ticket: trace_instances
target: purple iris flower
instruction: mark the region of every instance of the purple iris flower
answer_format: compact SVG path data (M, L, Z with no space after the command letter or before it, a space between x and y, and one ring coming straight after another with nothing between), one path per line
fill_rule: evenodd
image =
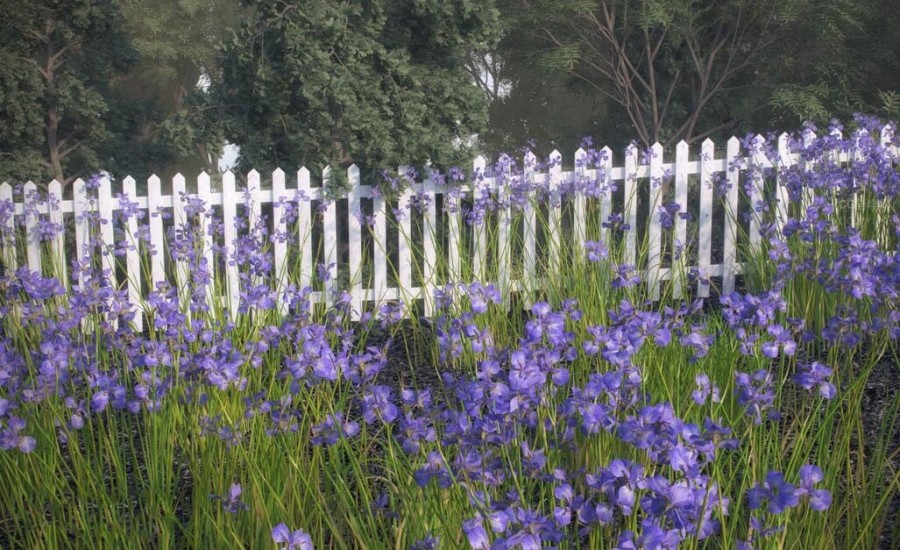
M280 550L315 550L310 535L301 529L292 532L283 522L273 527L271 532L272 538Z

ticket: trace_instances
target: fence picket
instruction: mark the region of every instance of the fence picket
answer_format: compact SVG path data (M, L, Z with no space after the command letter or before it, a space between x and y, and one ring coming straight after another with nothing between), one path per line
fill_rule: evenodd
M326 197L320 197L324 204L323 211L322 239L323 245L323 261L326 274L324 288L324 302L327 308L333 306L337 287L338 237L337 233L336 202ZM331 168L327 166L322 173L323 191L330 182Z
M217 267L213 253L213 243L209 225L213 212L210 176L205 172L201 172L197 179L197 198L205 204L198 216L197 222L202 238L202 253L209 275L209 282L206 288L206 302L211 311L222 305L214 303L213 285L215 284Z
M39 198L36 183L29 181L24 184L23 193L25 204L32 207L25 210L25 230L26 254L29 271L42 273L42 265L41 248L39 230Z
M387 229L387 209L390 205L376 188L376 194L373 198L373 214L374 218L373 235L373 247L374 269L373 278L376 302L385 300L387 291L387 266L388 252Z
M656 142L651 148L649 189L648 230L648 239L647 278L649 295L652 300L658 300L660 295L660 276L662 260L662 235L659 209L662 205L663 177L663 146Z
M235 186L235 176L230 170L223 175L222 190L222 218L225 253L225 269L228 306L230 314L232 320L236 320L240 301L240 290L239 267L235 261L237 241L238 237L235 224L236 218L238 197Z
M84 276L84 267L85 261L89 266L93 257L93 251L88 250L90 223L89 216L90 206L85 181L79 178L73 182L73 209L75 220L75 233L76 249L75 256L78 261L79 267L77 275L78 284L83 288L85 283ZM161 234L151 235L153 243L163 243L163 238Z
M527 202L523 209L523 230L524 234L523 255L523 272L522 281L527 294L526 305L531 306L531 295L536 289L537 265L536 237L537 229L537 220L535 210L531 203ZM529 151L525 156L523 167L523 177L530 191L535 189L535 168L537 159L533 152Z
M626 239L625 256L623 260L624 264L636 265L636 244L637 222L637 180L638 150L636 146L632 144L627 148L625 158L624 200L625 202L625 222L629 227L625 237Z
M148 180L148 209L151 251L151 292L157 290L159 284L165 281L165 258L166 250L163 230L161 181L158 176L153 175Z
M737 255L737 230L739 202L740 172L732 163L737 163L740 155L740 139L733 137L727 141L726 162L726 176L729 188L726 197L727 203L725 211L725 226L723 256L723 291L726 295L733 292L736 273Z
M284 205L287 200L285 185L285 172L277 167L272 175L273 203L273 252L276 287L275 291L278 298L279 309L280 315L286 315L288 311L287 304L283 294L287 286L288 281L287 274L287 242L286 238L287 230L284 218Z
M186 182L184 176L179 173L173 177L172 184L172 208L173 230L176 235L180 229L184 229L184 236L189 239L190 237L187 231L187 221L185 212ZM188 264L185 258L181 257L175 261L175 275L179 301L183 304L188 303L190 297L188 285L189 281L189 269Z
M765 171L764 164L766 160L764 149L765 149L765 140L763 136L757 135L754 139L753 151L751 153L749 176L752 182L751 193L749 199L751 211L749 234L749 243L752 248L758 247L760 240L760 227L764 210L764 201Z
M358 319L362 311L362 250L361 203L360 198L361 188L360 169L354 164L349 167L347 172L349 185L348 204L348 233L349 261L348 270L351 289L351 307L353 318Z
M481 219L470 224L473 235L473 267L474 277L478 280L486 280L488 276L486 268L487 242L486 213ZM490 197L490 187L485 174L486 160L484 156L478 156L473 162L473 179L471 185L471 189L473 204L473 210L478 210Z
M314 263L312 243L312 191L310 183L310 171L304 167L297 172L298 192L297 208L298 212L298 239L300 251L300 290L312 286Z
M710 275L711 251L713 180L714 144L710 139L706 139L701 145L700 170L701 181L700 187L699 233L698 246L698 297L709 297L710 289L709 279Z
M125 255L128 296L129 302L136 313L133 321L135 328L139 332L143 330L142 281L140 263L140 240L138 236L139 227L137 215L131 215L125 219L125 229L126 251ZM129 176L123 180L123 195L130 201L134 202L137 196L135 179Z
M423 221L424 257L425 263L423 267L424 305L424 312L426 317L431 317L435 311L434 294L437 284L437 258L438 244L436 191L434 178L432 173L428 170L423 186L423 190L427 195L429 200L425 212Z
M671 275L673 290L674 299L681 299L684 275L684 262L687 256L686 250L688 245L687 240L687 220L680 215L675 218L675 237ZM681 212L690 212L688 205L688 171L687 166L689 159L689 145L683 140L676 145L676 154L674 174L675 194L675 200ZM677 248L680 244L682 250L679 261L675 258L678 257Z
M397 266L395 266L399 286L398 293L398 298L411 306L415 298L412 292L412 268L413 258L409 244L412 236L412 210L409 206L414 194L413 181L409 181L398 200L395 214L398 224ZM401 176L407 173L407 167L399 167Z
M777 197L776 214L776 225L779 232L780 232L787 220L789 215L790 197L784 179L784 171L791 167L793 163L789 149L789 137L787 133L782 133L779 137L777 142L778 160L778 166L776 180L776 193Z
M609 237L609 229L601 225L607 223L612 209L612 163L613 155L612 150L608 147L604 147L601 151L601 158L599 168L599 173L601 193L600 202L600 216L601 220L600 235L600 239L606 246L610 246Z
M573 203L573 228L574 238L577 254L583 255L587 226L585 210L585 196L582 189L585 181L587 153L583 148L579 148L575 153L574 158L575 180L575 195Z
M550 153L548 172L548 234L545 240L548 251L550 273L558 274L560 265L560 248L565 241L562 233L561 214L561 192L560 188L562 184L562 155L557 149Z
M62 200L62 188L61 183L54 179L48 185L48 216L50 223L60 230L54 236L50 243L51 255L51 267L50 271L51 275L56 277L64 286L68 287L67 260L65 252L64 221L63 213L61 208Z
M6 274L8 275L17 269L17 254L15 230L15 215L11 215L4 221L3 234L0 238L0 248L2 248L2 255ZM13 190L9 183L3 182L0 186L0 203L6 202L13 203Z

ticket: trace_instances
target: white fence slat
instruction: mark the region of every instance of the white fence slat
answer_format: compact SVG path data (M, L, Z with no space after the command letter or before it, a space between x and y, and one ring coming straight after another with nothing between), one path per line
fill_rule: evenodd
M662 260L662 249L661 245L662 235L659 209L662 205L663 175L663 146L656 142L652 147L650 163L649 194L648 246L647 273L648 290L652 300L658 300L660 295L660 271Z
M161 191L161 179L153 174L148 180L148 216L150 235L150 241L152 245L151 258L151 283L150 288L151 292L157 289L158 284L166 280L165 273L165 258L166 248L164 240L162 211L160 210L163 206Z
M608 248L612 243L609 242L609 229L601 225L607 223L612 209L612 167L613 151L608 147L604 147L601 151L601 156L600 163L598 168L601 188L600 207L600 239Z
M674 172L675 200L683 212L690 212L688 204L688 173L687 166L689 159L689 145L683 140L676 145L676 156ZM684 270L685 259L687 255L687 221L679 215L675 220L675 242L673 246L680 244L683 248L680 260L675 260L675 254L673 250L673 271L672 275L673 295L675 299L682 299L682 292L683 280L685 275ZM675 263L679 264L677 268Z
M73 182L73 211L75 219L75 227L76 257L80 265L92 262L93 252L88 248L90 225L88 217L89 216L90 206L85 181L79 178ZM79 269L78 276L78 282L82 289L84 284L83 269ZM161 242L162 236L155 242Z
M758 248L760 241L760 225L762 220L765 195L764 194L765 177L764 166L766 159L764 150L765 148L765 140L763 136L757 135L754 140L754 147L750 159L749 176L752 182L751 193L749 199L751 211L749 234L749 242L751 247Z
M550 199L548 206L548 234L546 238L546 244L548 251L550 273L559 274L560 258L560 248L565 241L562 233L561 192L560 188L562 183L562 154L557 150L553 150L549 156L548 181L548 190Z
M529 199L523 207L523 229L524 233L523 256L523 275L522 279L524 287L527 291L526 305L531 305L531 294L536 290L537 268L537 249L536 245L537 219L533 201ZM523 167L523 177L532 196L536 187L535 182L535 168L537 160L533 152L529 151L525 156Z
M583 192L583 188L585 181L587 153L583 148L579 148L575 153L574 157L575 177L575 194L573 204L573 229L576 254L583 256L587 230L586 215L585 196Z
M39 239L39 218L37 186L34 182L28 181L23 188L23 197L26 205L32 205L32 209L27 209L25 219L26 252L29 271L42 273L41 245Z
M0 239L0 247L2 247L4 265L7 274L15 271L17 267L15 227L15 216L11 215L5 222L3 230L4 238ZM0 202L8 201L13 203L13 190L9 183L3 182L0 186Z
M260 199L261 191L261 181L259 172L255 169L248 172L247 177L247 187L244 199L246 205L248 209L247 216L247 226L249 235L255 235L256 226L260 222L261 216L261 203ZM261 275L254 274L250 283L255 287L262 285L263 281Z
M206 288L206 302L212 312L218 309L223 304L214 304L214 290L216 279L217 264L215 261L213 251L213 242L209 226L210 220L213 216L212 197L210 177L206 172L201 172L197 179L197 198L204 203L203 209L198 215L197 223L202 235L202 252L209 274L210 281Z
M408 206L413 196L413 189L409 184L402 193L398 201L396 213L398 226L398 253L396 271L398 279L400 299L410 304L414 298L412 291L412 268L413 258L410 246L410 241L412 237L411 228L412 211ZM405 173L405 166L400 173Z
M298 193L297 209L298 213L298 238L300 253L300 288L304 289L312 285L314 271L314 258L312 244L312 224L313 218L310 179L310 173L307 168L303 167L297 171Z
M362 311L362 296L363 292L362 279L362 216L357 217L357 214L361 214L360 188L361 184L360 171L359 167L354 164L348 168L347 174L349 183L348 206L348 232L349 262L348 269L351 286L351 303L353 319L358 319Z
M709 296L710 284L705 284L703 280L710 277L712 223L713 189L713 184L714 144L710 139L706 139L701 145L700 170L701 179L700 187L699 233L698 252L698 259L700 276L697 281L698 287L698 297L704 298Z
M727 193L727 202L725 210L725 221L723 269L723 293L727 295L733 292L736 273L737 247L737 232L739 216L739 203L740 171L736 168L726 170L726 176L729 187ZM740 139L733 137L727 141L726 163L736 162L740 155Z
M636 264L637 205L637 182L638 150L636 146L632 144L626 149L625 162L624 194L625 208L625 223L630 227L625 236L626 242L624 264Z
M505 206L499 208L497 214L498 220L497 241L498 287L505 304L509 304L508 299L511 287L511 255L512 243L510 238L511 232L511 207L508 200L509 181L503 181L495 176L493 188L498 201Z
M806 184L802 189L801 198L801 204L802 212L805 212L812 205L814 196L814 190ZM802 135L802 145L804 152L816 139L816 134L811 131L804 131ZM813 162L804 160L803 161L801 156L800 165L804 172L814 169ZM809 179L805 177L804 181L809 181Z
M460 283L462 278L461 271L462 252L465 248L465 244L462 239L461 227L462 217L462 202L465 196L464 191L459 188L455 199L457 203L448 207L446 200L449 196L444 194L445 200L445 218L448 229L448 254L449 258L448 277L448 283Z
M187 230L187 222L185 210L186 182L184 176L179 173L173 177L172 184L172 207L173 229L177 232L183 229L185 238L191 239L191 235ZM178 295L179 299L182 304L188 303L189 299L189 267L187 261L183 259L180 259L175 262L175 275Z
M285 172L278 167L272 175L273 232L272 237L277 300L279 310L282 316L288 314L288 304L283 295L288 283L287 258L287 241L286 237L288 229L285 222L284 213L285 209L284 205L288 199L285 184Z
M373 258L374 262L373 282L377 301L385 300L387 289L387 259L388 255L387 228L387 209L390 205L379 191L373 198L373 215L374 219L373 234Z
M789 137L787 133L783 133L778 137L777 147L779 163L777 168L776 187L777 202L776 209L776 224L779 231L782 229L788 218L789 214L790 197L784 179L784 172L792 166L791 154L789 148Z
M113 222L113 204L111 188L111 181L109 175L105 175L100 178L97 203L100 220L100 236L102 240L101 263L108 285L112 288L117 288L117 282L114 251L115 245Z
M62 185L55 179L48 184L48 202L49 208L48 217L50 222L56 227L60 229L50 242L51 256L51 274L57 278L65 287L68 287L67 260L65 250L65 238L64 233L65 229L63 213L61 208L62 200Z
M337 287L338 237L338 232L336 212L336 201L322 196L324 202L323 221L323 258L325 269L328 274L324 287L325 301L326 307L330 308L333 304ZM322 172L323 191L330 182L331 167L326 167Z
M425 211L423 223L424 254L425 258L424 272L424 312L426 317L431 317L434 312L434 293L437 286L437 252L439 248L438 244L436 191L432 175L429 170L423 185L423 192L427 194L429 201Z
M240 288L239 269L235 259L236 248L238 235L235 226L237 211L237 204L239 199L235 186L235 176L231 171L227 171L223 174L222 189L222 204L224 245L227 251L225 258L225 273L228 303L231 319L236 320L240 301Z
M484 216L479 224L470 224L473 235L473 267L474 277L480 281L485 281L487 277L486 257L487 253L487 216ZM478 208L478 203L489 198L490 191L485 173L486 161L485 157L477 156L473 163L473 180L471 184L473 204L473 209Z
M127 247L125 255L128 296L129 302L135 312L134 322L135 329L140 333L143 329L142 282L140 259L140 241L138 237L139 226L137 216L130 216L125 222L125 238ZM123 181L123 195L130 201L134 202L137 196L135 179L129 175Z

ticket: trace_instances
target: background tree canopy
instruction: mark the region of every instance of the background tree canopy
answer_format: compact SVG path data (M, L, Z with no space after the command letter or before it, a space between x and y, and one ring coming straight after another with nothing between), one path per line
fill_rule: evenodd
M486 98L473 86L464 67L468 55L490 47L499 17L491 2L479 0L374 0L362 2L284 2L273 0L254 1L255 17L241 25L222 53L222 81L216 88L216 100L221 104L226 138L240 146L241 169L330 165L345 167L354 162L369 170L430 161L439 165L457 162L469 156L464 146L453 146L484 130L486 122Z
M735 133L788 130L807 120L820 123L861 112L889 117L900 117L900 29L893 0L366 0L0 0L0 180L70 181L106 169L114 176L214 172L226 140L240 146L240 170L357 165L372 169L430 161L437 165L469 164L473 148L489 155L518 149L533 137L541 149L573 150L586 134L617 149L635 138L644 145L725 137Z

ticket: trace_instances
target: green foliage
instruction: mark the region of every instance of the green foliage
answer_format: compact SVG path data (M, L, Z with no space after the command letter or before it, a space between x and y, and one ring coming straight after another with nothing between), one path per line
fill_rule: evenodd
M102 167L102 161L110 143L121 143L123 137L114 133L108 124L119 111L111 109L109 82L135 62L137 56L121 32L119 12L113 3L82 0L13 2L4 0L0 7L5 19L1 30L3 41L0 45L0 145L0 179L18 181L29 179L44 181L55 178L65 183Z
M454 140L462 141L485 128L485 99L469 81L463 65L469 52L490 46L498 15L491 2L451 1L290 2L254 1L255 16L244 23L224 50L221 68L224 81L216 88L228 140L241 146L240 167L266 171L277 166L284 168L359 165L368 169L390 168L402 164L433 162L437 165L451 164L467 157L464 147L453 147Z

